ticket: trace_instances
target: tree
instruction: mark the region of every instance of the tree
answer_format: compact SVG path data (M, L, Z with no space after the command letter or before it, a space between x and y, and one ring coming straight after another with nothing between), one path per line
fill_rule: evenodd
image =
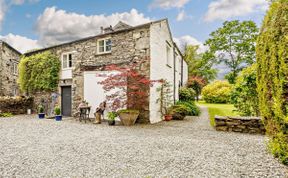
M109 104L112 110L116 111L123 108L140 110L141 111L145 110L149 104L149 89L154 83L159 82L164 82L162 81L156 81L148 79L148 77L137 70L137 64L131 63L127 66L110 65L105 67L105 71L109 71L112 73L108 74L98 75L98 77L103 77L104 79L98 83L102 85L105 92L109 92L106 97L107 104ZM142 63L143 62L148 59L143 59Z
M255 62L255 44L258 34L258 29L256 25L253 21L245 21L241 22L237 20L232 21L228 21L224 22L223 26L218 29L210 34L210 38L204 43L209 47L209 52L206 53L209 54L209 58L215 60L219 63L224 63L232 72L226 76L230 83L235 83L235 80L238 74L246 65L250 65Z
M203 87L207 84L206 80L201 77L194 76L190 76L188 79L187 87L188 85L188 87L193 89L195 92L197 102L198 100L199 102L199 97L201 93Z
M189 76L199 77L203 78L206 82L210 81L216 78L217 70L212 68L214 63L213 62L209 56L209 53L204 53L200 54L197 52L199 48L199 46L195 45L186 45L185 48L184 58L188 65L188 68Z
M189 77L187 86L191 88L193 88L196 93L196 98L198 102L199 98L202 88L210 81L216 78L217 70L212 68L214 64L214 62L211 58L211 54L207 52L199 54L198 52L199 46L190 45L186 45L185 48L184 58L188 65L188 72Z
M242 70L238 77L236 78L236 82L233 89L231 96L231 102L232 102L239 113L244 116L259 116L259 106L257 89L256 78L257 69L257 65L255 62L254 64Z
M271 136L269 147L273 154L281 160L284 164L288 164L288 65L287 61L288 57L288 20L287 22L288 14L288 0L277 0L272 3L263 23L257 43L256 53L257 55L257 63L258 67L257 72L257 88L259 99L259 106L262 118L263 118L267 134Z

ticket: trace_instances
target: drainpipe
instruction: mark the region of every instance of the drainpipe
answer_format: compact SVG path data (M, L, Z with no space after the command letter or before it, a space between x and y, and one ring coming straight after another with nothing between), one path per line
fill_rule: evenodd
M184 60L182 56L181 57L181 87L183 87L183 77L184 71L183 70Z
M0 72L0 95L1 97L3 93L1 92L3 92L2 89L3 85L2 87L2 81L3 75L2 77L3 72L2 72L4 68L3 67L2 65L4 64L4 59L2 57L3 50L2 47L2 41L0 41L0 69L2 69Z
M174 86L173 93L174 105L176 102L176 66L175 68L176 64L176 60L175 49L174 43L173 45L173 59L174 57L173 62L173 70L174 80L174 84L173 88Z

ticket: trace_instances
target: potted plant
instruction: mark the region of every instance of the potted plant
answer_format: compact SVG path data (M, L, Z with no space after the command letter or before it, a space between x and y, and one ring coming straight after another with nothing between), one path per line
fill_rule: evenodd
M121 121L122 122L124 126L130 126L134 125L140 113L139 110L134 110L122 109L124 110L119 110L118 113L119 116Z
M162 108L166 111L165 112L163 115L164 115L164 120L167 121L171 121L173 117L173 116L170 109L166 107Z
M115 119L118 115L117 112L109 112L108 115L108 124L111 126L115 125Z
M62 118L61 111L60 107L56 106L54 109L55 116L55 120L58 121L62 121Z
M40 119L44 119L45 118L44 107L43 105L39 105L38 108L38 118Z

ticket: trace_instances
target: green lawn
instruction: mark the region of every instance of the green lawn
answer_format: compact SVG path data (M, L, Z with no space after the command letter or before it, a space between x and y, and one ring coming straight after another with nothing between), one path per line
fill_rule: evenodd
M231 104L215 104L205 103L204 101L201 101L197 102L197 105L201 106L205 106L209 109L208 110L210 117L210 122L213 127L215 124L214 116L216 115L221 116L235 116L240 115L235 111L235 107Z

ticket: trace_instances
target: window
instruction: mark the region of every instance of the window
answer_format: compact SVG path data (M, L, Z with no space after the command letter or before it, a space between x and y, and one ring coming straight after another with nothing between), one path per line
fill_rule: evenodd
M112 43L110 38L106 39L104 39L98 40L98 52L99 54L103 53L107 53L111 52L112 47Z
M176 72L180 71L178 67L179 66L180 66L178 62L179 62L178 58L179 60L179 56L178 53L175 52L174 54L175 58L175 67L174 65L175 69Z
M12 70L13 74L18 74L18 66L17 68L18 64L17 63L13 63Z
M73 63L72 58L72 53L66 53L68 54L63 54L62 57L62 68L65 69L71 69L72 67L72 61Z
M172 59L171 52L171 48L168 44L166 47L166 56L167 54L166 58L167 62L166 60L168 66L171 67L172 65Z
M17 96L17 88L15 87L13 87L13 96Z

